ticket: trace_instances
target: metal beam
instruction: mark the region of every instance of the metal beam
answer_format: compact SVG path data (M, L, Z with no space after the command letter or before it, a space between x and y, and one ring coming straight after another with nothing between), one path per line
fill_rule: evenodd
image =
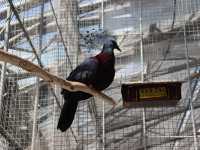
M16 9L14 5L13 4L12 0L8 0L8 1L10 5L11 9L16 17L22 30L24 33L25 37L26 37L28 42L32 49L34 54L35 54L37 60L39 65L42 67L43 66L41 61L37 53L37 51L32 43L31 39L30 39L29 35L24 26Z
M118 121L117 123L107 122L106 125L106 133L107 133L118 130L130 127L131 126L139 125L142 121L140 115L132 119L126 119L128 118ZM175 111L169 110L169 111L165 113L160 115L155 112L155 116L154 117L151 113L150 115L147 114L146 120L147 122L158 119L163 117L172 116L181 115L179 114L183 113L188 110L188 107L182 107L179 109L173 110ZM195 104L194 107L194 109L198 109L200 108L200 104Z

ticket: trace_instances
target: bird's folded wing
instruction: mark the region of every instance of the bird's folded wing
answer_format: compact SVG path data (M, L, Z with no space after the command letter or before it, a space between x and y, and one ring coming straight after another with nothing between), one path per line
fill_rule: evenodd
M96 75L98 68L99 64L97 59L93 58L89 58L87 59L82 63L78 66L77 66L75 70L72 71L67 79L68 80L80 82L84 83L88 85L92 84L96 79Z

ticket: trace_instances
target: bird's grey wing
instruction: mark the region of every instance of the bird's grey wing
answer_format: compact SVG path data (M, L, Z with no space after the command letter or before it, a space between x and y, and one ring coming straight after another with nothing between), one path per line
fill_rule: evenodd
M71 125L74 119L75 114L78 104L78 100L83 99L90 97L91 96L86 93L74 92L76 93L74 93L63 89L61 93L63 94L65 101L63 106L61 112L57 127L59 129L63 132L67 130ZM89 58L91 59L88 59L78 66L76 69L72 71L67 79L68 80L81 82L87 84L87 85L92 84L92 83L95 79L96 74L98 67L98 61L93 58Z
M67 80L71 81L75 81L83 83L87 85L92 85L90 84L94 83L96 76L97 71L99 66L99 63L97 59L93 58L89 58L84 61L84 62L79 65L71 72L67 78ZM61 94L67 93L68 91L64 89L62 89Z

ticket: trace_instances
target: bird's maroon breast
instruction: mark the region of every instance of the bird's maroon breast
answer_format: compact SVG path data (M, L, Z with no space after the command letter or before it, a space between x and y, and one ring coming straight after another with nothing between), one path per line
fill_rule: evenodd
M105 53L101 53L95 57L97 58L97 59L101 65L105 65L110 62L113 62L114 60L114 55Z
M103 90L109 86L112 82L114 78L115 74L115 71L114 66L115 60L114 55L110 54L102 53L96 56L96 59L97 57L99 63L98 68L96 80L94 85L96 86L94 88L98 90Z

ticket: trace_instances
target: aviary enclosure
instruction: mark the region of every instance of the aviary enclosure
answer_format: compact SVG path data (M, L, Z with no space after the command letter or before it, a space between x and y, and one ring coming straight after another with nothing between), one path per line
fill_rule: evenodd
M71 70L85 58L95 55L101 49L106 37L111 37L116 39L123 52L116 52L116 73L114 83L103 92L114 99L118 105L113 110L111 105L95 97L85 101L80 102L73 125L67 132L61 133L56 127L63 101L58 84L52 85L40 78L16 66L10 64L5 61L0 61L0 150L125 150L145 150L149 149L176 150L180 149L190 150L199 148L200 118L200 105L199 101L200 89L199 78L191 75L199 73L200 57L200 0L0 0L0 50L18 56L36 64L45 70L59 77L65 79ZM156 107L126 108L122 106L121 85L128 82L152 82L157 81L182 81L182 98L177 105L170 107Z

